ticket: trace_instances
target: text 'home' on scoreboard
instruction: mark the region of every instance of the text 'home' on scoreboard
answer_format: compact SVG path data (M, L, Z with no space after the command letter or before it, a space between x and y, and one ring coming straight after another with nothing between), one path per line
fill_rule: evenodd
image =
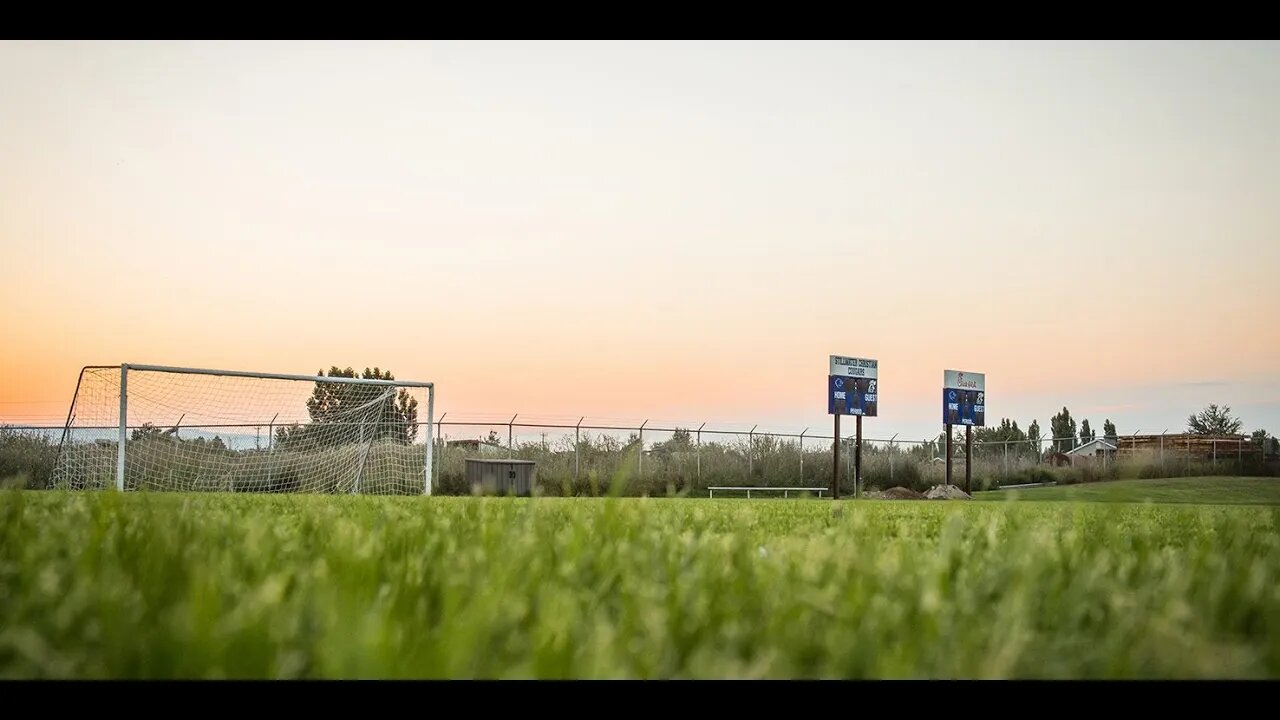
M828 414L839 415L852 415L873 417L877 415L878 401L878 360L831 355L828 380Z

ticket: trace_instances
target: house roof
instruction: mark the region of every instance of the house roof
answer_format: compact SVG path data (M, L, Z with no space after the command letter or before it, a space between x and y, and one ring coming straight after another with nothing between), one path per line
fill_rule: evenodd
M1116 450L1117 448L1113 445L1100 438L1095 438L1095 439L1065 452L1068 455L1074 454L1092 445L1100 445L1105 450Z

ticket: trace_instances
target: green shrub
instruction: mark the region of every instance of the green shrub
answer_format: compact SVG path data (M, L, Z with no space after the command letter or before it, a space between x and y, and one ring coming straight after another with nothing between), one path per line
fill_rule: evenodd
M58 450L58 443L42 433L18 430L10 427L0 426L0 479L23 478L23 486L32 489L43 489L49 486L50 477Z

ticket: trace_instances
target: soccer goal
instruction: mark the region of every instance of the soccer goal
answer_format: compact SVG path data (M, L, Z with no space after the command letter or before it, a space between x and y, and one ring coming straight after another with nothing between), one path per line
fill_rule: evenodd
M328 377L127 364L83 367L67 417L51 479L55 488L84 489L391 494L432 494L434 384L391 379L391 373L366 369L362 376L333 368Z

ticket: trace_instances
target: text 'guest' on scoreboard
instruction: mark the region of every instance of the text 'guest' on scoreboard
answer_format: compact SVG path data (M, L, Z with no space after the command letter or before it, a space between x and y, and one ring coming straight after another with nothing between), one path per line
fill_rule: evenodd
M831 355L828 382L828 413L843 415L876 416L878 404L878 360Z
M943 424L981 426L985 426L985 374L954 370L944 370L943 402Z

